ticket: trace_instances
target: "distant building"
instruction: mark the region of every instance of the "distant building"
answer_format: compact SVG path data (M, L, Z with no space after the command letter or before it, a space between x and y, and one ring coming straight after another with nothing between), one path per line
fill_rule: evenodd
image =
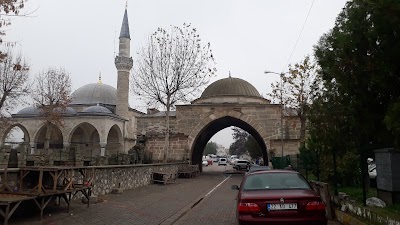
M220 156L226 156L228 153L228 149L221 145L217 145L217 155Z

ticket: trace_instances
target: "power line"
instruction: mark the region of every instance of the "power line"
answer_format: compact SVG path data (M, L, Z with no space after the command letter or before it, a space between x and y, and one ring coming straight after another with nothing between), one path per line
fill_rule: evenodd
M299 34L294 46L292 50L289 58L285 66L283 67L286 67L289 63L289 62L291 59L293 55L298 43L303 31L305 26L307 22L311 11L315 0L313 0L308 12L306 18ZM284 70L285 69L281 70L284 71Z

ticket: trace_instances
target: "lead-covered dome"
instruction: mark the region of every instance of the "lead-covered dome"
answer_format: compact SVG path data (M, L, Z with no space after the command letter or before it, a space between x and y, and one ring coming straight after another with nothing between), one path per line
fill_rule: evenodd
M93 84L88 84L79 88L73 92L71 96L72 100L71 105L95 105L99 104L112 105L116 105L117 91L117 89L109 85L98 83L91 83Z
M40 115L42 111L39 109L35 107L31 106L29 107L28 107L21 109L18 113L17 111L16 115Z
M248 82L242 79L238 78L235 78L229 77L214 82L207 87L202 94L200 98L205 98L219 96L242 96L261 97L259 93L255 87Z
M91 106L83 110L82 113L95 113L95 114L99 113L103 114L103 113L107 114L111 114L112 113L108 108L101 106L97 105L95 106Z

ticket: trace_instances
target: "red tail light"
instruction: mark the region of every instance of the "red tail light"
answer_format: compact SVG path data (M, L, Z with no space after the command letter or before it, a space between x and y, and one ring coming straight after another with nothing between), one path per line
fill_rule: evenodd
M238 213L242 214L243 213L257 213L261 211L259 207L256 203L239 203L238 208Z
M325 204L323 201L311 201L313 202L309 202L306 206L306 210L314 211L315 210L325 210L326 205Z

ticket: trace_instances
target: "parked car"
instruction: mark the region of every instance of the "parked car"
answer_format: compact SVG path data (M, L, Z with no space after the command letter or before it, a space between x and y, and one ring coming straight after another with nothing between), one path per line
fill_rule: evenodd
M327 218L325 212L325 204L317 193L312 189L310 185L304 177L296 171L288 170L268 170L264 171L258 171L250 173L244 176L240 186L233 185L231 189L239 190L237 197L237 208L236 215L238 224L243 225L251 224L253 225L264 224L275 225L273 224L302 225L307 225L311 224L320 225L327 225Z
M268 166L259 166L255 164L253 165L251 165L247 173L246 174L258 171L263 171L272 169Z
M208 166L208 161L205 159L202 160L202 165L204 166Z
M233 167L234 169L239 170L248 170L250 163L249 161L245 160L238 160L234 163Z
M226 167L227 163L227 159L225 158L220 158L218 162L218 166L223 165L225 165Z

